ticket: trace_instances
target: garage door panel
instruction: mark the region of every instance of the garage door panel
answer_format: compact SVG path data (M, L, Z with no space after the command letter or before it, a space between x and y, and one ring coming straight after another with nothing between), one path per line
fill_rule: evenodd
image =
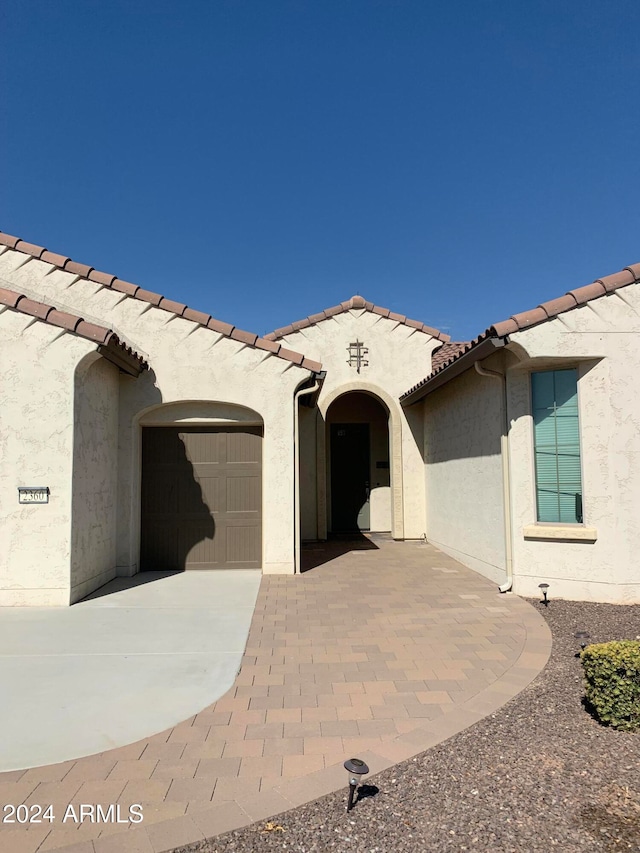
M146 507L148 512L154 515L163 514L174 515L178 512L179 504L179 490L180 484L175 481L170 472L168 477L166 470L152 470L147 478L143 478L142 495L143 507Z
M209 517L207 523L203 520L194 520L183 522L180 533L181 545L185 566L191 569L195 568L206 569L218 568L224 565L226 549L225 540L225 531L217 529L214 520Z
M143 428L143 459L141 569L164 569L260 568L262 549L261 511L262 507L261 462L262 440L261 431L256 428Z
M143 529L141 539L141 566L152 571L174 570L179 561L178 544L178 531L174 524L166 523L170 520L161 517L156 520L148 523Z
M255 555L259 552L261 544L261 525L253 527L228 525L226 530L227 548L227 563L238 567L249 568L260 567L256 564Z
M210 514L214 512L224 512L226 508L226 483L225 478L216 476L197 477L196 479L192 478L190 483L183 484L181 489L180 508L180 513L203 513Z
M260 464L261 460L261 436L250 432L244 432L242 433L229 433L227 436L227 462L233 465L237 464L250 463Z
M254 476L247 476L241 477L231 476L226 479L226 500L227 512L234 513L251 514L255 515L259 513L261 504L261 485L259 479Z
M225 434L216 432L210 433L181 432L180 435L185 447L187 456L192 464L196 465L202 463L214 465L218 465L226 461L226 447Z

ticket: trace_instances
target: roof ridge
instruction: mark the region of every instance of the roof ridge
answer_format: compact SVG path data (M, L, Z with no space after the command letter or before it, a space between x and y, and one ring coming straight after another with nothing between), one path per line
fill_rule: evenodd
M80 316L58 309L47 303L40 302L12 289L0 287L0 304L48 324L73 333L88 340L113 353L119 349L121 359L137 362L139 368L137 374L148 367L146 360L123 341L119 337L113 330L91 322L86 321Z
M423 386L468 352L489 338L503 338L513 333L524 330L548 321L562 314L635 283L640 283L640 263L630 265L615 273L602 277L587 285L567 291L564 295L541 303L535 308L512 315L507 319L494 324L467 344L458 352L443 360L431 373L401 396L401 401Z
M427 334L443 342L448 342L451 337L436 329L418 321L413 320L370 302L360 295L355 295L348 300L318 313L310 315L302 319L280 328L264 336L266 340L274 341L292 333L319 323L325 320L350 310L363 309Z
M51 252L45 248L0 231L0 245L31 256L79 277L145 302L210 329L226 337L256 349L262 350L313 372L320 372L322 368L321 363L307 358L302 354L288 349L270 339L238 328L232 325L215 319L212 315L190 308L184 304L169 299L111 274L96 270L88 265L75 262L66 256Z

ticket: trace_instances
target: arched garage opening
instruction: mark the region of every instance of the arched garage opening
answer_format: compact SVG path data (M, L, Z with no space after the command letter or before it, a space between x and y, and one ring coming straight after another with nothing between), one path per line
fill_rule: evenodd
M262 568L262 420L257 413L243 407L221 403L195 402L168 405L147 413L140 420L141 434L140 567L141 571L245 568Z
M362 391L351 391L340 396L331 403L326 414L327 443L328 519L330 532L335 534L365 532L387 532L392 530L389 424L389 410L374 394Z

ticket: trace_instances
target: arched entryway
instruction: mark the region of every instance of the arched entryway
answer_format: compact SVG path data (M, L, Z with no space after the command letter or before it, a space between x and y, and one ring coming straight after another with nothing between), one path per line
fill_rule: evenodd
M389 411L379 398L365 391L350 391L333 400L326 413L327 479L327 519L329 532L335 534L365 532L390 532L392 527L391 475L389 431Z

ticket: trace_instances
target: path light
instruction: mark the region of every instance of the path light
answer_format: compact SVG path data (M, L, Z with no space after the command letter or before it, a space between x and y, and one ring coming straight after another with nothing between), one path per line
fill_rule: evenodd
M547 592L549 587L549 583L542 583L538 585L542 592L544 599L543 597L543 602L546 608L547 605L548 607L548 603Z
M588 643L587 642L590 638L590 634L584 630L580 630L575 633L575 637L580 643L581 651L584 651ZM580 657L580 652L576 652L576 657Z
M360 780L360 777L369 773L369 769L365 762L357 758L351 758L344 762L344 766L349 775L349 793L347 807L347 811L353 809L355 792Z

